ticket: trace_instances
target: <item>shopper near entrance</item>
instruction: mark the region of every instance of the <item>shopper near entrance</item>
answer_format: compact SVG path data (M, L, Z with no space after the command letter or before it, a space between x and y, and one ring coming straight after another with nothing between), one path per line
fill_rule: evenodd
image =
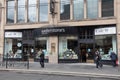
M112 51L110 55L110 59L111 57L113 67L116 67L117 66L116 62L117 58L117 54L116 56L115 52Z
M40 57L39 61L42 68L44 68L44 53L41 48L38 52L39 57Z
M103 64L101 62L101 56L98 50L96 50L95 53L95 58L96 68L100 68L98 67L102 68Z

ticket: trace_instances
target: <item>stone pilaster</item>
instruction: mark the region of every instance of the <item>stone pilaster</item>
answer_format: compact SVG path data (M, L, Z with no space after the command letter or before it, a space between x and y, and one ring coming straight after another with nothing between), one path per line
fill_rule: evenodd
M120 63L120 12L119 14L120 10L120 0L116 0L116 13L117 23L116 27L117 25L117 41L118 53L118 57Z
M49 44L47 45L49 45L48 49L49 55L49 63L58 63L58 37L56 36L51 36L53 37L49 37Z

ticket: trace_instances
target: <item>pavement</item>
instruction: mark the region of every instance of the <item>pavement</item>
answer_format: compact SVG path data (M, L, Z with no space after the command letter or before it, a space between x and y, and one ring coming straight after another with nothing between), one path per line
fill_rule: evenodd
M43 68L41 68L39 62L30 62L29 65L29 70L28 68L26 64L27 63L18 63L14 65L8 66L7 65L7 69L5 65L1 66L0 67L0 71L11 71L25 73L30 73L41 74L54 75L52 74L56 75L60 75L75 76L79 76L94 77L100 77L111 78L115 78L119 80L120 78L120 66L116 67L114 67L110 65L103 65L103 68L96 68L95 64L93 63L62 63L58 64L54 63L56 64L49 63L45 63L45 67Z

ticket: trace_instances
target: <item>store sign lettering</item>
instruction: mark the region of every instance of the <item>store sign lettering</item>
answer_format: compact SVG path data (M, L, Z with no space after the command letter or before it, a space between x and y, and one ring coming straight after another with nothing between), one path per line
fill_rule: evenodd
M22 38L22 32L5 32L5 38Z
M109 27L105 28L101 28L95 29L95 35L99 35L112 34L116 34L116 27Z
M41 33L44 34L57 33L64 33L65 31L65 29L45 29L41 30Z

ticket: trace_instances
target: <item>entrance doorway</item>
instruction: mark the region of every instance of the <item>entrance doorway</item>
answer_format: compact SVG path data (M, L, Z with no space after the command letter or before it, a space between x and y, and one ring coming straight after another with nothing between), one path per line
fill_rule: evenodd
M28 57L29 54L29 61L34 61L34 49L33 45L27 44L23 44L23 60L26 61L27 61Z
M93 43L80 43L80 61L82 62L93 63L94 61L94 52Z

